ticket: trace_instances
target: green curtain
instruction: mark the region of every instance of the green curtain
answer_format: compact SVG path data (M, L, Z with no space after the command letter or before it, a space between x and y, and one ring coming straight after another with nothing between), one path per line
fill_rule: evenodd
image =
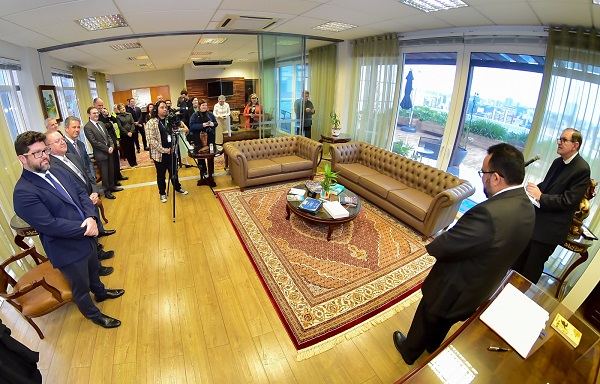
M105 103L109 101L108 89L106 83L106 77L104 73L95 72L93 73L96 83L97 90L98 94L98 97L102 99Z
M89 79L87 69L79 66L74 66L72 70L76 94L78 99L78 107L80 115L84 120L88 117L87 110L88 107L92 106L91 90L89 84ZM99 95L101 87L98 87ZM110 108L109 107L105 105L106 108Z
M374 36L352 41L353 46L350 97L349 120L347 124L349 133L358 141L363 141L384 148L389 149L395 126L400 85L399 78L399 42L396 34L389 34L381 36Z
M310 83L311 87L310 92L311 98L316 112L313 116L312 135L312 139L319 139L321 134L331 134L330 113L334 111L335 92L337 64L337 44L331 44L310 50L308 57L308 65L310 72Z
M255 90L259 97L259 102L263 109L263 113L269 113L275 107L276 101L276 74L275 59L265 59L262 64L261 80L260 89L260 93ZM277 134L277 130L272 130L271 134L275 135ZM248 100L244 101L248 103Z
M526 181L537 183L543 179L553 160L557 157L557 139L565 128L574 128L580 131L583 137L583 144L579 153L590 165L592 178L600 182L600 158L597 151L600 146L600 113L597 106L600 95L600 38L596 29L589 30L562 27L550 29L547 49L543 83L530 134L536 140L530 140L525 148L526 159L536 154L540 154L542 160L527 168ZM599 212L600 198L597 197L591 201L590 215L584 223L597 235L600 231L600 216ZM590 258L584 267L579 267L569 276L567 284L571 287L577 281L591 260ZM564 256L568 252L559 247L552 260L555 264L564 263ZM600 245L600 241L595 241L589 251L590 256L596 254Z

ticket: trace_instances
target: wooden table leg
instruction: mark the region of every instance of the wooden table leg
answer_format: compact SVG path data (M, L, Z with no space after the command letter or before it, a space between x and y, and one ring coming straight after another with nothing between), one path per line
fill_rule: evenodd
M327 237L327 241L330 241L331 235L332 235L333 229L334 224L329 224L328 232Z
M286 220L289 220L290 218L291 213L290 209L288 205L286 205Z

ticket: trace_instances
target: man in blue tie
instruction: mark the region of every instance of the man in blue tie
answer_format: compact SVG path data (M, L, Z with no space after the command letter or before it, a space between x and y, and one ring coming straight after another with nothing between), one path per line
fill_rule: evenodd
M94 293L96 302L117 298L125 294L123 289L106 289L99 278L96 254L97 218L93 205L86 191L74 182L65 171L57 167L50 172L49 154L51 150L45 144L45 135L39 132L29 131L19 135L15 141L15 151L23 167L23 172L15 187L13 197L14 207L16 214L38 231L47 256L54 267L59 269L70 283L74 301L83 315L96 324L106 328L118 327L121 322L100 312L90 296L90 291Z

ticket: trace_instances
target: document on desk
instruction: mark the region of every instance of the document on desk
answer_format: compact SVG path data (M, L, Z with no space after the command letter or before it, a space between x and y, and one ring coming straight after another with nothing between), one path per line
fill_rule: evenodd
M511 346L515 351L524 358L526 358L547 322L549 318L549 313L544 309L511 284L508 284L490 305L481 315L480 319Z

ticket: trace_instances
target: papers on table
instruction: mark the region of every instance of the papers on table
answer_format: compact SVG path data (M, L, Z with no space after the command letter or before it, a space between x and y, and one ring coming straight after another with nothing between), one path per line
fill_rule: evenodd
M332 218L337 219L347 217L349 216L349 212L341 205L339 201L327 201L323 203L323 207Z
M304 196L304 195L306 191L304 189L298 188L291 188L288 194L296 195L300 195Z
M481 315L480 319L503 339L520 355L524 358L526 358L540 334L549 318L549 313L544 309L511 284L508 284L490 305Z

